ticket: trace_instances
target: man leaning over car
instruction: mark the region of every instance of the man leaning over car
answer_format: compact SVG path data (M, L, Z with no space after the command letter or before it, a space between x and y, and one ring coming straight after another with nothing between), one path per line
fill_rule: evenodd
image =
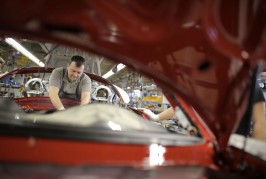
M51 75L49 82L49 96L52 103L57 110L64 110L65 108L62 103L60 99L61 98L66 98L76 100L80 100L80 105L84 105L89 103L90 101L91 85L91 79L84 73L83 73L85 66L85 60L83 57L79 56L73 56L70 62L66 68L61 67L54 69Z

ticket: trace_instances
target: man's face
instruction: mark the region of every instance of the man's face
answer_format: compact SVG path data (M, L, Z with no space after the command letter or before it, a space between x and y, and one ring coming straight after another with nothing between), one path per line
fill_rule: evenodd
M71 62L68 67L68 79L71 83L72 82L76 81L80 77L84 70L84 65L82 65L79 67L76 66L76 62Z

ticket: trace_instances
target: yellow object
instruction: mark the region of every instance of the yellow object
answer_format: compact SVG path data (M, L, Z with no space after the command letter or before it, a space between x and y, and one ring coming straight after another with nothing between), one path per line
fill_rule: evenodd
M158 102L162 102L163 100L163 98L159 96L145 96L144 98L143 96L143 101L149 101Z

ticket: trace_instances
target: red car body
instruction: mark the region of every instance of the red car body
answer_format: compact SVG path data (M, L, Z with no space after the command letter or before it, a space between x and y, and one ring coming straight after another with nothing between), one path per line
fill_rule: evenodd
M51 129L51 135L45 135L40 132L46 130L39 128L34 129L28 126L30 132L23 133L21 127L9 124L2 127L0 149L0 160L6 164L11 170L20 172L2 172L1 176L26 176L41 176L58 177L80 175L115 178L148 177L160 178L195 177L258 177L266 175L265 169L266 165L265 159L250 154L241 149L228 145L230 136L235 130L247 108L252 76L258 64L263 65L266 52L266 33L265 26L266 12L265 8L266 2L262 0L252 1L224 1L220 0L184 1L180 0L160 1L143 1L139 0L129 1L114 0L106 1L101 0L95 1L34 1L2 1L0 8L0 33L3 37L8 36L14 36L61 43L97 53L124 64L131 68L152 78L168 94L168 98L173 106L177 105L176 98L199 129L203 141L195 145L165 145L164 162L156 168L147 168L147 159L151 155L150 146L151 142L143 143L139 142L117 142L76 138L56 134L65 131L61 129ZM259 148L260 144L255 143L254 148ZM158 135L152 138L161 139ZM33 167L29 164L39 164ZM51 168L54 164L58 167ZM66 170L60 170L60 166ZM23 166L27 169L22 171Z

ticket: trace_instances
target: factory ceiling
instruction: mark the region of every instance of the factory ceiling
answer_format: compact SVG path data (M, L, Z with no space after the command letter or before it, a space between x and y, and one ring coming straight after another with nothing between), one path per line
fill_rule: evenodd
M5 39L1 38L0 41L0 55L6 62L6 70L9 71L13 70L15 68L19 68L32 66L36 66L36 64L26 57L20 53L15 49L7 43L6 44ZM30 52L44 63L45 63L46 57L55 50L61 46L55 44L45 43L24 39L15 39ZM119 86L124 88L128 86L139 86L139 83L148 83L151 81L145 78L144 78L138 74L131 71L127 68L125 68L120 71L116 73L112 76L108 78L111 82ZM113 62L103 57L99 58L100 62L100 67L101 75L103 75L109 71L117 65Z

